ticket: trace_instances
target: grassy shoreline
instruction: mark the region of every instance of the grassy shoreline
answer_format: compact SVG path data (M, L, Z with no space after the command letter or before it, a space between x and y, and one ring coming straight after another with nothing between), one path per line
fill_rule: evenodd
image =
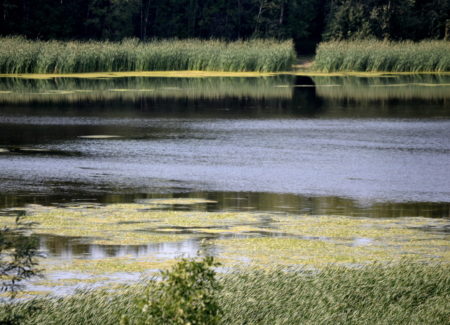
M33 73L70 73L140 71L182 71L186 70L203 71L230 71L239 72L246 71L261 72L282 71L290 68L295 57L292 41L279 41L271 39L228 42L216 40L209 40L205 41L196 39L184 40L157 40L150 42L140 42L135 39L127 39L120 42L94 41L83 42L77 41L66 42L58 41L32 41L17 37L0 38L0 73L8 74Z
M377 40L329 42L319 44L316 56L310 58L301 64L294 64L295 56L292 41L258 40L227 42L212 40L207 41L195 40L170 40L142 43L136 40L125 40L121 42L93 42L32 41L17 37L0 37L0 77L4 78L8 77L38 79L67 77L74 78L149 77L265 77L287 74L311 76L337 76L341 75L374 76L385 74L450 74L450 42L440 41L423 41L418 43L377 41Z
M322 324L326 323L341 324L444 324L450 315L450 267L449 263L427 264L405 261L385 265L376 263L360 268L330 266L318 272L294 269L287 270L276 267L268 271L249 269L236 270L218 277L220 288L215 293L217 299L223 312L218 324ZM155 282L144 281L139 284L111 291L111 289L88 291L65 297L50 297L12 304L7 308L2 308L0 312L0 322L14 317L21 324L118 324L123 314L133 318L135 312L140 313L136 306L136 299L146 295L147 290L154 288Z
M394 42L370 40L364 41L339 41L322 43L318 46L314 64L314 69L318 71L327 73L334 72L356 71L365 72L376 72L383 71L409 73L437 72L450 72L450 42L444 41L425 41L414 43L409 41L403 42Z

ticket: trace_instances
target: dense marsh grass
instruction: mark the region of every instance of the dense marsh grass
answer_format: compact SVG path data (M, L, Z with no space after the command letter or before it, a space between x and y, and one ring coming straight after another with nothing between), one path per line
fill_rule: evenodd
M384 41L368 40L366 41L338 41L322 43L318 46L314 65L314 69L324 72L355 71L372 72L380 71L393 72L443 72L450 71L450 42L446 41L424 41L417 43L408 41L404 42L392 42Z
M281 71L290 69L295 57L292 41L258 40L227 42L216 40L166 40L146 42L140 42L135 39L130 39L119 42L105 42L91 41L87 42L33 41L18 37L0 38L0 73L8 74L27 73L73 73L96 72L145 71L190 70L219 71L251 71L264 72Z
M219 279L221 289L216 290L222 312L220 323L225 324L447 324L450 317L450 264L429 265L404 261L390 265L373 264L360 268L351 268L331 266L319 272L277 269L268 271L244 270L222 275ZM145 285L139 285L114 292L103 290L86 292L63 298L44 298L17 304L0 312L0 322L10 319L17 319L19 324L118 324L124 315L133 318L129 313L140 312L135 307L136 300L146 295Z

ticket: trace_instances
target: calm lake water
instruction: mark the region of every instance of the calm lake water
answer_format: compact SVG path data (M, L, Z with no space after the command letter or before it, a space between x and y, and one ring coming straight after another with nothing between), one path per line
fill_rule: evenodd
M19 213L30 204L62 206L79 202L104 203L131 203L146 199L179 198L201 198L217 202L205 204L167 204L161 210L259 212L379 218L416 217L448 219L450 215L450 76L423 75L415 76L389 76L375 78L282 76L262 78L153 78L58 79L38 80L0 77L0 209L4 215ZM168 255L193 254L199 247L198 238L173 244L123 245L90 244L69 236L41 234L41 245L51 258L100 258L154 252ZM448 234L449 227L440 227L441 234Z

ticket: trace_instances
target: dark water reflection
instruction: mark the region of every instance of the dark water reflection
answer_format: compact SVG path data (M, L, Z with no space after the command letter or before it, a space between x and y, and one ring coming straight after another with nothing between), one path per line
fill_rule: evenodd
M40 235L39 238L40 251L49 257L55 257L61 260L70 260L75 258L90 259L102 259L112 257L130 257L128 256L139 257L154 256L160 258L175 258L180 256L191 257L195 256L201 245L201 240L212 237L207 235L194 239L187 239L171 243L150 243L146 245L100 245L83 243L83 239L50 235Z
M370 201L366 202L349 198L333 196L308 196L291 194L275 193L241 192L213 192L189 191L174 193L175 187L170 193L168 189L159 193L130 193L126 194L114 193L109 194L87 193L81 191L77 193L62 193L46 195L20 194L2 194L0 204L0 214L11 214L13 209L15 214L21 215L21 208L28 204L51 205L59 205L85 203L113 204L118 203L133 203L145 199L190 198L201 198L218 202L210 204L176 205L170 205L159 208L178 211L205 211L209 212L222 211L256 211L279 212L312 215L332 215L385 218L408 217L450 218L450 202L396 202L382 201L376 202ZM114 188L109 189L112 193Z
M181 117L229 117L233 118L252 117L264 118L273 117L320 117L324 118L371 117L417 117L448 116L448 106L450 82L450 76L446 75L387 76L381 77L320 77L292 76L291 75L261 78L127 78L81 79L59 78L39 80L14 78L0 78L0 106L4 112L32 115L73 116L132 117L148 116Z

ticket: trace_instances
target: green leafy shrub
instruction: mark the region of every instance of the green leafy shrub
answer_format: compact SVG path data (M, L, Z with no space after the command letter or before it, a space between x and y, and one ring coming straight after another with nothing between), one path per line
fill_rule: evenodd
M183 259L179 262L170 270L161 272L162 277L162 281L156 281L150 286L145 296L141 298L137 299L136 309L122 318L122 324L202 324L214 325L218 323L220 318L221 312L217 299L217 295L220 287L215 278L215 272L213 268L219 264L215 262L213 257L206 257L199 261Z
M41 256L37 238L33 236L26 236L33 224L24 222L18 216L13 227L5 227L0 230L0 291L7 294L12 300L23 287L23 281L33 277L40 276L42 271L37 268L37 257ZM2 312L0 315L0 324L9 325L21 324L26 317L26 313L17 313L14 309L14 304L4 304ZM29 310L36 312L40 309L36 306L29 306Z
M40 275L40 270L37 269L37 257L41 255L38 250L38 242L36 237L23 235L30 230L31 224L25 223L18 217L13 228L7 227L0 229L0 291L5 292L10 292L13 297L23 287L22 284L23 281L32 277Z

